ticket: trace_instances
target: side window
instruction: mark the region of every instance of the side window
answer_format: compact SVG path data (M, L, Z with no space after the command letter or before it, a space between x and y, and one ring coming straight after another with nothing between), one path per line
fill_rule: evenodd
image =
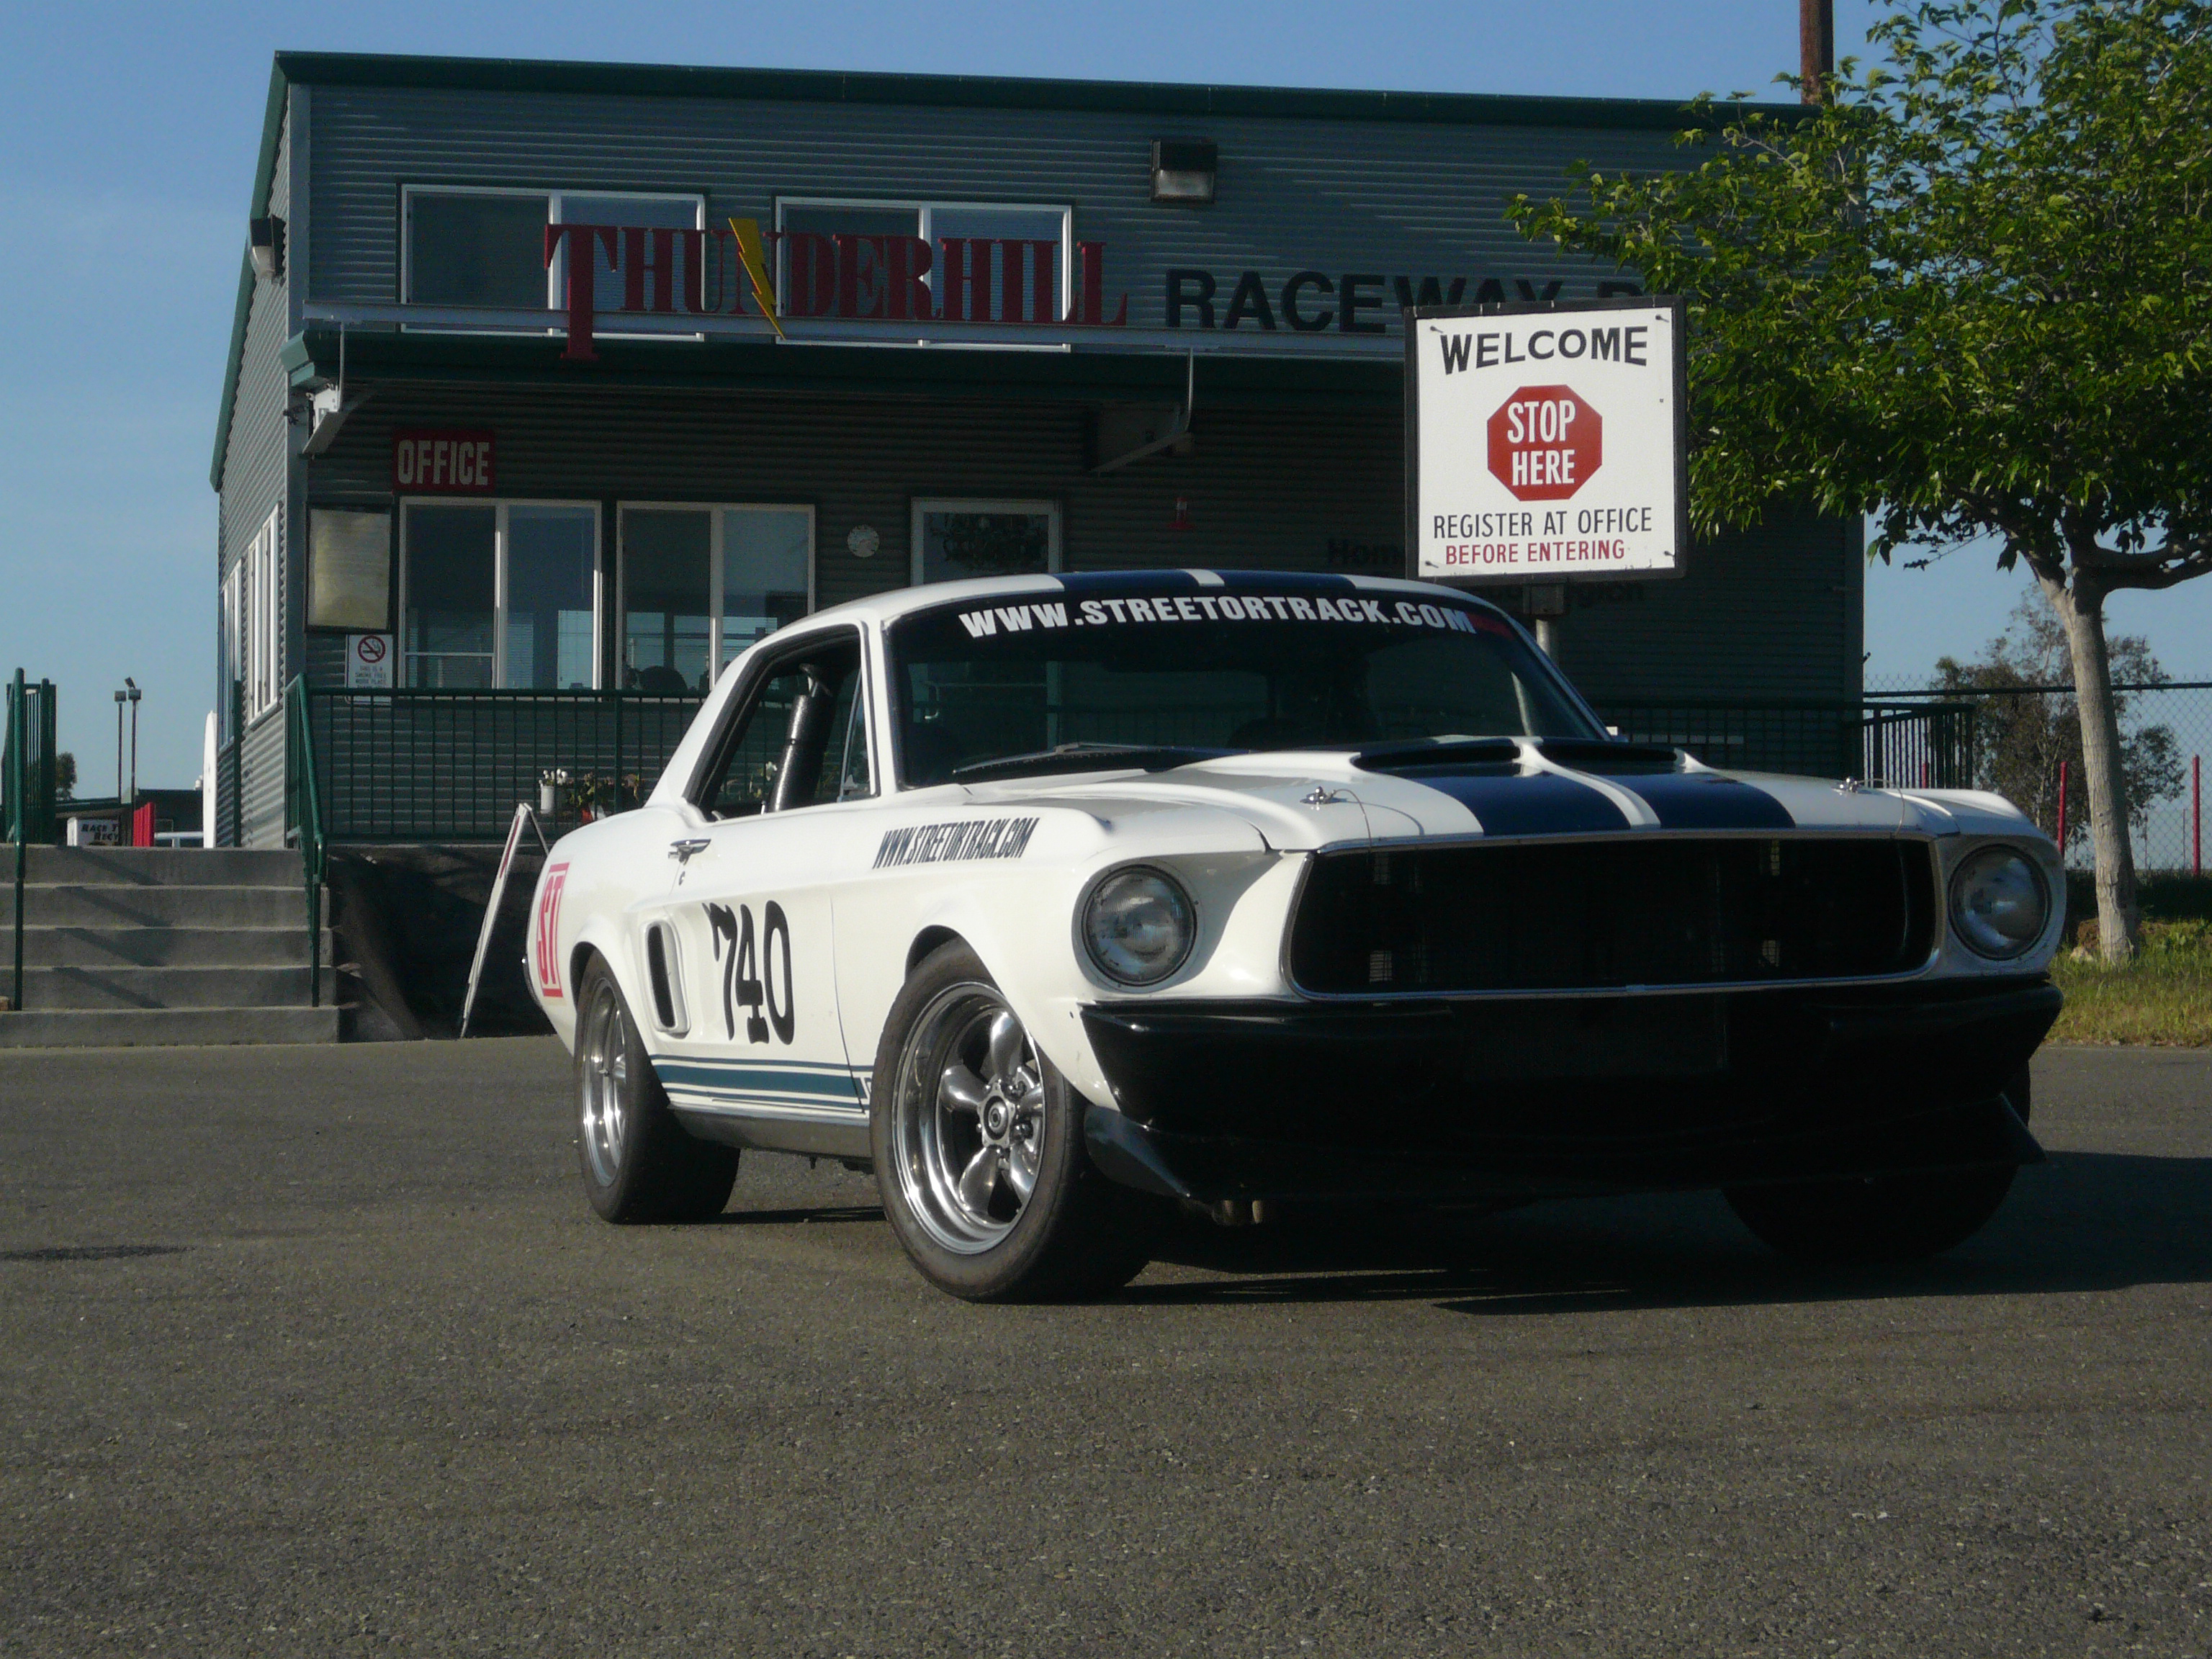
M741 817L872 794L858 637L841 633L814 641L775 664L752 690L696 799L710 816L719 819Z

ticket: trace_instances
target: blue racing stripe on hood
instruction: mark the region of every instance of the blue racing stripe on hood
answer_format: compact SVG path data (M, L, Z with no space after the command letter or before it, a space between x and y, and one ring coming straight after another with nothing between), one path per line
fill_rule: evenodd
M1629 773L1606 776L1607 784L1638 795L1651 807L1662 828L1688 830L1792 830L1796 823L1782 803L1765 792L1740 780L1710 773L1642 775Z
M1218 571L1230 592L1263 592L1290 593L1334 592L1354 591L1356 585L1349 575L1328 573L1234 570Z
M1431 788L1456 799L1474 815L1486 836L1534 836L1618 831L1628 828L1626 815L1601 792L1574 779L1547 772L1490 775L1395 768L1393 775Z
M1186 568L1167 568L1157 570L1059 574L1057 580L1064 592L1076 597L1146 596L1157 592L1175 594L1195 593L1202 590L1199 580Z

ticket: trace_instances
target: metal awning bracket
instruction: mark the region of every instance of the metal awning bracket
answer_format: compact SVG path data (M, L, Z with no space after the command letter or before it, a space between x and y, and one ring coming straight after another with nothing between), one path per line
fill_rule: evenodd
M1100 410L1098 451L1103 454L1115 451L1091 470L1095 476L1109 473L1180 443L1188 436L1194 403L1194 352L1188 350L1186 396L1181 407L1169 410L1163 427L1157 406L1112 407Z

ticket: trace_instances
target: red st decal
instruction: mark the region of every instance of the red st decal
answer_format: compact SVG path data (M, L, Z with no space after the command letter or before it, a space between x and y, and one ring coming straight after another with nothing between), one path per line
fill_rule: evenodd
M565 862L548 866L540 886L536 908L532 946L540 994L549 999L561 999L563 994L561 980L557 927L560 903L569 866Z

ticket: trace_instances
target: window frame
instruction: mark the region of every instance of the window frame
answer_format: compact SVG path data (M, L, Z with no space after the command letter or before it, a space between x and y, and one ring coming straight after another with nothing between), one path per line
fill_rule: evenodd
M713 667L708 682L711 687L727 666L721 655L726 597L724 512L804 512L807 521L805 616L811 617L817 609L818 513L813 502L759 501L682 501L626 499L616 502L617 526L614 564L614 611L618 620L613 651L618 678L628 671L623 658L628 635L627 570L627 515L630 511L706 513L710 519L708 659Z
M705 230L707 194L702 191L656 191L619 187L528 186L404 182L400 187L398 284L399 303L410 306L424 303L413 299L413 204L416 196L471 196L541 199L546 203L548 225L565 223L564 205L568 198L598 198L690 203L694 207L695 229ZM544 266L545 305L549 313L565 313L568 244L564 239L558 258ZM495 327L470 328L404 325L409 331L439 333L533 333L538 331ZM703 334L635 334L597 328L594 335L606 338L703 339ZM565 335L565 319L542 331L548 335ZM617 310L611 313L602 308L594 316L626 314Z
M548 507L590 511L592 527L592 636L590 690L604 690L605 593L601 502L595 499L520 497L474 498L448 495L403 495L395 498L398 576L395 645L400 654L397 684L412 690L411 662L417 654L410 650L408 644L408 578L410 563L409 539L411 507L494 507L494 557L492 683L489 690L545 690L549 688L511 687L506 684L506 621L509 588L508 508Z
M242 557L232 562L219 581L218 679L220 690L219 741L226 745L237 740L235 703L242 707L243 696L245 630L243 605L246 560Z
M1064 203L800 195L776 196L773 205L773 228L781 234L786 208L847 208L875 210L914 210L917 216L917 235L935 252L933 216L937 212L994 211L1054 214L1060 216L1058 307L1061 319L1066 319L1073 301L1073 204ZM775 253L775 292L780 297L789 290L787 251L779 234ZM927 280L933 296L937 295L934 264ZM1041 346L1034 349L1061 349L1054 346ZM943 296L936 295L941 310Z
M277 684L284 614L279 578L284 510L281 505L271 509L241 555L240 614L244 655L244 720L249 727L270 713L280 700Z
M794 627L792 638L782 640L748 666L744 681L734 690L683 792L684 802L708 823L718 825L756 823L794 813L860 804L882 799L886 793L884 766L888 740L881 736L870 661L870 630L855 621L811 628ZM849 638L859 653L852 705L860 711L871 787L866 794L843 795L842 764L839 797L778 812L767 811L739 817L718 817L703 797L719 777L730 748L757 708L763 686L793 659L841 635Z
M1057 499L1028 499L957 496L916 496L910 499L909 524L909 586L927 586L923 573L924 553L923 518L927 512L963 512L1042 514L1049 519L1048 562L1043 574L1059 574L1063 567L1061 506Z

